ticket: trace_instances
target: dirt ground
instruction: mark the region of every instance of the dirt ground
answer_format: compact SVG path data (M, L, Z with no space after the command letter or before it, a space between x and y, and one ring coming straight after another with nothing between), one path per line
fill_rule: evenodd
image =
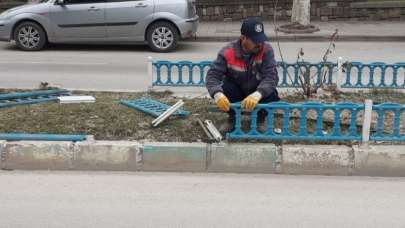
M79 134L94 135L96 140L130 140L172 142L195 142L208 141L203 131L195 121L198 117L202 120L211 119L218 128L226 120L227 114L211 111L217 106L209 99L204 98L192 99L184 99L185 103L183 109L192 113L188 118L172 118L156 128L151 127L153 117L119 104L120 99L136 99L147 95L142 93L120 93L98 92L73 92L74 95L91 95L96 97L96 103L84 104L60 104L55 102L42 104L18 106L17 107L0 109L0 133L10 133L14 132L23 133ZM328 95L318 98L323 102L347 102L362 103L367 98L373 99L375 103L390 102L405 104L405 94L389 91L373 91L368 93L343 93ZM172 106L178 99L168 92L150 93L151 98L158 100ZM282 100L288 102L299 102L304 100L299 96L293 95L282 95ZM291 121L292 128L298 128L298 119L294 117ZM333 123L324 123L326 128L331 127ZM276 127L280 127L281 121L275 121ZM315 121L308 119L309 124L315 125ZM11 92L7 90L0 90L0 93ZM275 119L281 120L281 115ZM335 144L339 142L331 142Z

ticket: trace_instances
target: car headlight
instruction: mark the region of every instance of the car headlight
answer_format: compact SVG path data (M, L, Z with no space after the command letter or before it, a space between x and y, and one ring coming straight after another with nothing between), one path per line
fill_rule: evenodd
M1 13L0 14L0 19L2 17L6 17L7 14L9 14L9 11L5 11Z

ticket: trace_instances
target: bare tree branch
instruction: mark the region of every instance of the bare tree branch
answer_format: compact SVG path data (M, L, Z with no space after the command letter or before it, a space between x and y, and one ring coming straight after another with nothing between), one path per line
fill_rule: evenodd
M315 85L314 91L316 92L318 89L322 87L326 79L327 72L329 71L329 67L325 72L325 63L327 62L329 54L333 53L331 51L332 47L334 50L335 46L335 43L338 36L338 29L336 29L334 33L332 35L330 39L330 42L327 50L326 50L324 55L323 58L321 75L322 75L319 85Z
M305 70L309 72L304 73L299 65L300 56L303 51L301 47L299 54L298 53L296 62L299 68L300 75L298 77L301 85L300 86L303 91L301 91L296 87L294 87L299 95L300 95L305 99L311 97L312 93L316 93L319 88L323 86L326 80L327 73L329 72L329 67L325 71L325 66L329 55L333 52L330 50L335 48L335 42L338 36L338 30L337 28L331 37L329 45L322 58L321 66L322 66L320 74L321 75L320 79L319 84L315 83L312 86L311 80L317 75L311 75L311 68ZM281 59L283 63L285 63L283 53L281 47L278 33L277 14L278 0L276 0L274 7L274 17L273 22L276 39L277 44ZM287 74L291 82L294 82L293 78L287 68Z
M278 0L275 1L274 10L274 16L273 22L275 34L276 41L278 48L282 63L285 63L282 51L278 34L277 14ZM294 88L298 94L302 95L302 96L305 100L305 94L302 93L298 88L294 87ZM288 75L290 81L293 82L292 77L288 70L289 69L284 69L287 71L287 75Z

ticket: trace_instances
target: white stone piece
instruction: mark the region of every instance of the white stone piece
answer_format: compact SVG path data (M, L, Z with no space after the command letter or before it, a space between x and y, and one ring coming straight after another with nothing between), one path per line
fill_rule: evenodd
M94 103L96 101L95 97L91 96L61 96L63 97L58 97L59 103L63 104L78 103Z

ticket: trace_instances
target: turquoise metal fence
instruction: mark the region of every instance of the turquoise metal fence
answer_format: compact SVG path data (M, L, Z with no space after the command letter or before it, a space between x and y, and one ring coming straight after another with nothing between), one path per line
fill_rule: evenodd
M387 63L377 62L367 64L359 62L352 62L344 64L342 68L338 69L338 64L331 62L322 62L318 63L300 62L294 63L278 62L277 66L279 77L279 83L278 87L283 88L287 88L300 87L301 83L309 80L314 84L318 85L322 83L329 86L333 83L339 83L340 88L366 89L380 88L405 89L405 63L385 64ZM200 62L182 61L178 62L162 61L154 61L152 64L155 74L153 74L153 86L190 87L205 87L205 77L206 73L210 68L213 62L207 61ZM341 79L337 79L337 71L341 70L346 72Z
M156 73L153 83L153 86L163 86L182 87L186 86L195 87L205 87L205 75L213 63L209 61L198 62L182 61L178 62L162 61L157 61L152 63ZM299 76L301 74L306 75L305 72L312 72L314 83L318 84L324 81L324 84L332 84L333 71L336 70L337 64L329 62L314 64L306 62L302 62L291 64L290 63L278 62L277 66L280 77L279 87L295 87L300 85Z
M405 111L405 105L403 105L392 103L386 103L373 106L373 110L376 115L376 124L375 131L370 135L370 139L376 141L405 141L405 134L402 134L401 129L405 123L405 117L402 119L402 115Z
M0 140L15 141L73 141L73 142L86 140L87 136L85 135L69 135L49 134L35 134L15 133L0 133Z
M66 90L62 90L59 89L55 90L42 90L29 92L9 93L4 94L0 94L0 108L7 108L16 106L21 105L25 105L42 103L54 101L58 100L59 95L60 96L66 96L70 95L70 92Z
M255 110L249 114L249 118L250 122L248 130L242 130L242 109L240 104L232 104L231 108L235 111L236 115L235 130L227 135L227 139L259 139L282 140L307 140L330 141L362 141L361 125L357 121L358 115L364 111L364 104L347 103L327 104L312 102L293 104L282 102L276 102L268 104L259 104ZM401 121L401 116L405 109L405 105L393 104L387 104L373 105L373 109L377 116L377 122L375 128L372 133L370 139L376 141L405 141L405 134L401 133L401 126L405 124L405 119ZM266 131L260 132L257 125L257 115L260 110L267 110L267 122ZM274 124L276 119L276 113L281 114L281 132L276 132ZM308 124L307 114L311 111L316 112L316 119L312 125ZM328 121L331 126L325 126L324 112L333 112L333 119ZM350 117L348 123L342 123L341 114L344 112L350 113ZM387 112L393 112L393 122L385 121L384 117ZM293 130L291 119L294 118L298 124ZM300 115L293 117L291 116L292 111L296 111ZM387 132L387 128L391 129L391 132Z
M153 63L154 68L155 66L156 72L156 77L153 82L153 86L175 86L179 87L184 86L195 86L200 87L205 86L205 73L211 66L212 62L206 61L196 63L188 61L173 62L165 61L158 61ZM163 70L165 70L166 75L163 75ZM177 74L173 74L175 70ZM194 71L197 70L197 72Z
M405 63L400 63L388 64L381 62L377 62L366 64L359 62L349 62L345 68L346 72L344 83L341 88L355 88L359 89L372 88L380 88L401 89L405 89Z

